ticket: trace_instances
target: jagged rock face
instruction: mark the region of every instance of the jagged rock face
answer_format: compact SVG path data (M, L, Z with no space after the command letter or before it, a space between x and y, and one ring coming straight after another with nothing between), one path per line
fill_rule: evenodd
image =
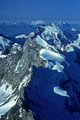
M10 49L10 53L7 55L2 55L0 64L1 71L0 74L0 84L1 88L4 88L5 90L4 92L3 90L4 95L1 94L2 99L4 99L4 97L10 96L6 99L5 100L4 105L2 104L0 104L4 107L3 112L0 113L0 115L4 115L1 119L1 120L5 119L6 120L6 119L11 120L12 118L12 120L16 119L17 120L19 119L24 120L29 119L33 120L32 115L29 111L29 113L24 112L26 111L21 108L21 101L17 98L22 97L23 97L24 87L25 85L26 87L31 78L32 72L32 66L35 65L36 67L40 66L44 66L45 64L45 63L39 56L39 51L41 48L41 46L37 45L37 44L33 38L33 40L29 38L28 38L25 43L23 49L17 44L14 44L12 48ZM9 106L7 104L13 100L11 99L14 99L13 103L9 103L14 105L12 106L8 109L10 110L5 110L5 106ZM9 94L8 95L8 90L11 93ZM20 113L20 109L22 109L21 113ZM8 112L5 116L4 113L5 113ZM21 114L22 118L20 118L20 114ZM15 104L14 103L14 101L16 101ZM5 93L6 90L6 93L6 94ZM16 99L15 97L16 95ZM11 108L12 107L14 108Z
M7 81L7 82L11 84L15 84L14 81L14 77L12 76L16 76L15 75L14 71L17 64L19 60L20 58L21 60L22 55L22 51L20 46L18 44L17 46L15 45L11 48L10 52L12 52L7 55L4 55L4 52L0 59L0 66L1 70L0 75L1 73L0 78L0 82L2 83ZM16 47L18 48L15 48Z
M10 110L10 108L14 106L16 104L18 97L19 96L17 96L15 91L17 86L16 87L16 83L20 84L17 82L17 78L15 76L15 72L14 74L15 68L19 60L20 58L21 60L22 54L22 50L20 46L16 44L14 44L14 45L11 49L9 54L8 55L4 55L4 51L5 52L4 50L2 55L0 55L0 69L1 67L0 72L0 101L1 99L0 104L0 116L3 115Z
M28 112L28 113L17 103L14 107L9 110L11 111L7 111L9 112L3 116L2 116L1 120L33 120L33 113L32 112Z

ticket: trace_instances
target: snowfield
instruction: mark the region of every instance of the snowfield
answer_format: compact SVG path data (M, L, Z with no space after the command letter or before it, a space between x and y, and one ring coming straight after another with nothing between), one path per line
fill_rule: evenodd
M18 99L18 96L14 96L14 94L13 94L15 90L16 89L12 90L12 85L11 85L7 83L3 83L1 87L0 85L0 118L2 114L3 115L9 111L16 103ZM7 87L8 85L8 89Z
M5 49L5 47L9 46L10 42L9 40L4 38L5 37L0 36L0 44L2 47L2 49Z
M43 47L47 48L48 45L46 41L45 41L39 36L37 36L36 40L37 44L41 45Z
M44 60L48 60L56 62L64 62L65 61L64 57L59 54L47 49L41 49L40 53L40 57Z
M54 93L55 93L62 96L67 97L71 97L66 93L68 92L61 89L60 88L59 86L53 88Z
M9 111L13 106L15 106L18 99L18 97L17 96L13 97L8 101L9 102L0 107L0 119L2 114L3 115Z

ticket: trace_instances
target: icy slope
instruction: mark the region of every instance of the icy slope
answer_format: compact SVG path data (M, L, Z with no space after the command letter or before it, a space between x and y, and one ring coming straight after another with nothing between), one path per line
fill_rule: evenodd
M44 60L46 60L56 62L61 62L65 61L64 57L63 57L59 54L50 50L46 49L41 49L40 53L40 57Z
M0 36L0 50L4 49L10 45L11 41L9 39L5 38L2 36Z

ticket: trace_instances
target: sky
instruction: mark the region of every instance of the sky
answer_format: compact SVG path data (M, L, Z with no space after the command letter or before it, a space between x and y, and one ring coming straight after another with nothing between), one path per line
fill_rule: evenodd
M80 0L0 0L0 21L32 21L37 20L54 21L80 21Z

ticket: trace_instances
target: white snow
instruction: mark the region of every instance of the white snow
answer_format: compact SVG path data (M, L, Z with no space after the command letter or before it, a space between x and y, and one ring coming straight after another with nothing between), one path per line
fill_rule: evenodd
M20 45L16 43L15 43L11 49L10 52L12 54L16 54L18 49L20 52L22 49Z
M18 90L20 90L23 85L23 87L29 82L30 78L30 73L29 75L24 77L24 78L20 84Z
M5 44L3 40L3 37L0 36L0 43L3 47L4 48L5 48Z
M19 38L27 38L27 35L25 34L21 34L15 37L16 38L18 39Z
M42 38L47 40L52 39L54 39L54 37L57 38L57 34L58 34L56 29L53 29L52 26L48 26L44 27L45 29L45 31L41 34Z
M3 115L9 111L16 103L18 99L18 97L16 96L12 98L8 101L9 102L0 107L0 118L2 114Z
M19 60L14 71L16 73L20 72L19 71L18 67L19 68L22 68L23 64L24 63L20 61L22 60Z
M18 73L18 69L20 62L19 60L14 71L17 73Z
M7 55L3 55L1 50L0 53L0 58L2 58L2 59L7 57Z
M68 52L73 52L74 50L75 49L71 46L67 51Z
M0 43L3 47L4 49L6 45L7 46L8 46L10 42L9 40L4 38L0 36Z
M75 46L80 49L80 34L78 34L78 38L79 39L75 40L74 41L71 45Z
M51 24L51 27L50 25L43 27L45 29L43 33L41 34L42 38L47 40L54 39L58 39L58 34L60 34L65 38L66 38L63 33L61 29L56 25L55 24Z
M67 93L67 91L65 91L58 86L53 88L54 93L58 94L58 95L66 97L70 97Z
M15 50L16 52L16 48L17 49L21 51L21 46L19 44L15 43L12 48L13 50L13 54Z
M56 63L53 68L53 70L57 70L59 72L63 72L64 66L60 64L62 63L57 62Z
M40 52L40 57L44 60L50 60L56 62L61 62L65 61L64 57L62 56L58 53L56 53L50 50L46 49L41 49Z
M22 112L22 108L20 108L19 113L20 111L19 118L23 118Z
M76 29L74 28L72 28L71 31L76 31Z
M36 40L37 44L41 45L43 47L47 48L48 45L46 41L45 41L38 35L36 38Z
M7 55L0 55L0 59L1 57L2 59L7 57Z
M65 66L61 65L61 63L57 62L54 64L53 62L49 61L47 61L46 66L46 68L48 68L52 70L57 70L59 72L63 72L64 67Z
M17 96L13 97L13 94L16 88L13 90L12 89L12 85L11 85L8 83L2 83L2 85L0 87L0 118L2 114L3 115L7 112L8 112L9 109L15 105L17 100ZM8 100L9 100L9 101L8 102Z
M54 46L49 45L47 42L38 35L35 40L36 41L38 45L40 45L45 48L50 49L51 48L55 50L56 51L57 51Z
M54 63L50 61L47 61L46 66L46 68L53 69Z
M9 99L15 90L16 88L13 90L12 89L12 85L11 85L8 83L3 83L0 87L0 105L1 105L6 101L8 100L6 99Z
M2 51L0 51L0 55L2 55Z
M8 83L3 83L0 87L0 94L3 93L7 94L8 95L12 94L13 92L12 87L13 86Z
M32 32L27 36L30 37L34 37L35 33L33 32Z
M79 47L80 49L80 34L78 34L78 39L74 42L75 46Z
M37 25L44 24L44 21L40 20L36 20L36 21L31 22L31 25Z

